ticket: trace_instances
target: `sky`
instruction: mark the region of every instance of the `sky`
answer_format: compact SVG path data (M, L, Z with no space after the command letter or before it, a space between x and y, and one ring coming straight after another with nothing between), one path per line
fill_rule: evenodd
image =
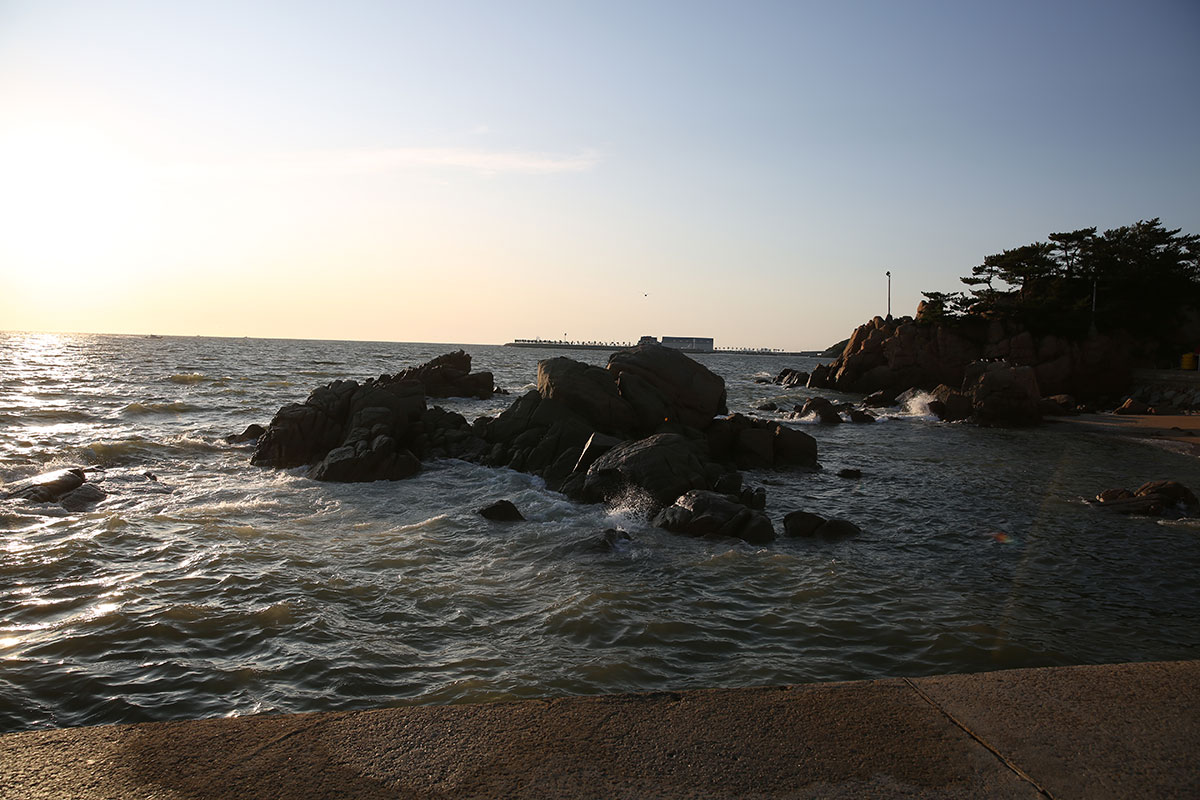
M1192 0L1125 2L621 2L156 2L0 0L0 330L166 334L498 344L516 338L628 341L643 335L712 336L719 347L825 348L888 307L888 270L893 314L912 314L923 291L951 291L988 254L1082 227L1110 228L1160 216L1165 226L1200 234L1200 4Z

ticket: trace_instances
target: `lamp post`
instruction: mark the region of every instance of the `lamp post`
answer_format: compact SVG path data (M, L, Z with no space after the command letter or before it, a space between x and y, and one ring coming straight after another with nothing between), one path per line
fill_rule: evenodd
M886 274L888 280L887 303L887 315L886 320L890 323L892 319L891 310L891 273L889 269L885 274Z

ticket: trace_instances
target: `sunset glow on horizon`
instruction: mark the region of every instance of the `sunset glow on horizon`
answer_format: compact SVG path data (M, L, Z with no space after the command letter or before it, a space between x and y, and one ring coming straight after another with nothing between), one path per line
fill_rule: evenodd
M1013 5L985 10L918 4L597 5L592 7L386 4L209 4L191 9L135 2L0 3L0 329L496 343L522 336L624 341L645 334L712 335L720 346L824 348L884 308L889 270L896 314L912 313L922 290L948 290L988 253L1082 226L1112 227L1157 216L1170 228L1200 231L1199 102L1191 84L1200 72L1200 11L1186 3Z

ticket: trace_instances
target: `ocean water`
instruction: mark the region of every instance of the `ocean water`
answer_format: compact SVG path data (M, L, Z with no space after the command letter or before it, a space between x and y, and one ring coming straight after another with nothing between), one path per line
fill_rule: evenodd
M0 478L7 483L61 466L82 465L110 496L86 513L13 501L0 501L0 731L169 719L704 687L750 686L1055 665L1200 657L1200 528L1108 514L1083 502L1101 489L1170 477L1200 489L1200 460L1153 445L1048 425L1032 430L990 430L940 423L916 409L894 412L873 425L823 427L792 419L819 440L821 473L747 472L747 484L765 486L774 522L797 508L850 519L864 532L840 543L781 539L770 546L688 538L652 528L637 505L584 506L571 503L529 475L456 461L432 462L412 481L350 485L316 483L292 471L253 468L250 447L222 441L328 381L394 372L453 349L454 345L0 333ZM466 345L477 369L491 370L513 396L439 402L469 418L498 412L535 381L537 359L562 354L603 365L608 354ZM697 357L727 381L731 410L745 412L770 399L788 408L810 394L754 382L785 367L812 368L812 359L714 354ZM529 521L490 524L475 511L500 497L514 501ZM623 528L633 538L611 550L596 541L605 528ZM836 477L843 466L863 470L858 481Z

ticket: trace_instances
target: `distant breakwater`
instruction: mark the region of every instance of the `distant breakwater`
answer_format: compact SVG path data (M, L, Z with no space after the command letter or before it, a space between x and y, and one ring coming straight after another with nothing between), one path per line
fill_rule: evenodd
M579 342L563 340L518 339L504 344L505 347L536 348L563 350L589 350L614 351L634 347L634 342ZM711 350L705 350L685 348L677 348L682 352L690 354L717 353L724 355L784 356L801 357L820 357L824 351L788 351L765 348L715 348Z

